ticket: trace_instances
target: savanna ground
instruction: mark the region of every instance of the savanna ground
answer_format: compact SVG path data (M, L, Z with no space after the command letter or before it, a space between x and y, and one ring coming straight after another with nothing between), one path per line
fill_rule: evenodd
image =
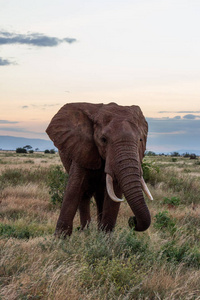
M128 225L128 219L132 214L127 202L122 203L115 230L110 236L96 230L96 212L95 203L91 202L92 220L90 228L79 232L79 218L77 213L74 223L74 231L71 237L65 240L55 239L53 235L60 208L58 201L63 188L59 183L64 181L60 160L57 154L19 154L8 152L0 152L0 299L72 299L77 300L96 299L200 299L200 163L200 159L193 160L181 157L176 158L160 156L145 158L144 169L144 175L155 201L146 200L152 216L152 226L144 233L134 232Z

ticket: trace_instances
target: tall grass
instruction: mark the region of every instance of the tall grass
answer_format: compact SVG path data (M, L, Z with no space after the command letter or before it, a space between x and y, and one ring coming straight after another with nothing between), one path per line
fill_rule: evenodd
M59 212L59 206L53 204L49 193L52 189L56 191L63 190L63 174L58 166L58 158L55 154L55 161L46 155L45 162L39 163L37 154L31 156L31 161L20 165L16 169L15 160L23 157L9 156L10 164L0 164L0 181L1 185L0 198L0 299L98 299L200 299L200 208L197 194L199 187L199 180L190 174L197 172L197 165L191 164L188 159L178 158L176 162L171 162L169 157L148 157L147 171L149 187L155 199L154 203L147 201L152 215L152 224L149 230L143 233L134 232L128 225L128 221L131 211L127 203L121 205L116 227L114 233L108 234L97 230L96 221L96 206L91 205L92 222L90 227L83 231L78 230L79 222L78 212L75 217L73 235L65 240L55 239L53 235ZM56 176L57 172L62 176L52 188L51 175ZM179 172L185 168L190 169L187 173ZM8 158L1 156L1 161Z

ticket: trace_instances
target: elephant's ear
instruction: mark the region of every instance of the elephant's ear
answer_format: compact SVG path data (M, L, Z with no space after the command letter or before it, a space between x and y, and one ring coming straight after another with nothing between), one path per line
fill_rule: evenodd
M101 104L77 103L71 103L63 106L53 118L50 123L46 131L52 141L53 141L55 146L68 158L73 160L79 164L83 167L91 169L96 169L100 168L101 164L101 158L98 151L93 138L93 118L101 106Z
M139 153L140 159L142 162L143 156L144 158L144 153L146 149L146 145L148 130L148 124L139 106L133 106L135 105L131 106L132 116L134 121L133 121L138 128L140 133L140 142Z

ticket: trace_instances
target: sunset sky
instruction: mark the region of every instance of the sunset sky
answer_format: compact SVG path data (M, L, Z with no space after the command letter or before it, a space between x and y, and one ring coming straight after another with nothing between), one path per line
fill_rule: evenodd
M115 102L122 105L139 105L148 121L149 125L149 134L148 149L161 152L182 149L188 149L200 150L200 0L117 0L113 1L107 0L96 1L92 0L53 0L0 0L1 7L0 12L0 135L48 139L45 130L50 120L63 104L73 102L81 102L104 103Z

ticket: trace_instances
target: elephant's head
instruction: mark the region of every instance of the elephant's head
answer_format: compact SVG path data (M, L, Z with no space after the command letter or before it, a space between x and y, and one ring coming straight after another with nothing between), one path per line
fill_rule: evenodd
M137 106L120 106L114 103L106 105L102 104L76 103L67 104L61 108L52 120L46 131L60 152L62 157L65 157L67 161L73 160L84 168L96 170L101 168L103 161L105 161L105 172L107 175L107 192L114 201L121 201L114 195L113 185L113 181L116 181L120 187L135 216L134 220L135 224L135 230L140 231L146 230L149 226L151 221L150 214L144 199L142 188L151 199L151 196L143 180L141 164L146 147L146 143L148 126L140 108Z

